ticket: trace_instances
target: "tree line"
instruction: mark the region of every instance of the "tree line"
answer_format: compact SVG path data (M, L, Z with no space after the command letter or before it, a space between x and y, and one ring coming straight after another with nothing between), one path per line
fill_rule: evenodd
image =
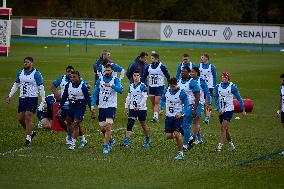
M7 0L7 7L13 8L13 15L18 16L56 17L87 18L98 19L114 19L147 20L165 20L197 22L219 22L264 23L271 23L284 24L284 1L274 0L229 0L231 1L223 0L31 0L27 1L19 0Z

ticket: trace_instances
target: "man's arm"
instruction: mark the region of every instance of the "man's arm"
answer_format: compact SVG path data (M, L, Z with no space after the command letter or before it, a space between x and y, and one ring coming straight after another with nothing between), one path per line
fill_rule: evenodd
M162 64L161 67L161 69L163 73L167 79L168 83L170 79L170 75L168 71L168 70L165 65Z
M242 111L245 112L245 109L243 101L239 91L236 85L232 85L231 91L233 95L234 94L235 95L240 104Z
M115 84L110 87L113 89L117 92L121 94L122 94L123 90L123 88L121 84L121 81L117 78L115 78L114 83Z

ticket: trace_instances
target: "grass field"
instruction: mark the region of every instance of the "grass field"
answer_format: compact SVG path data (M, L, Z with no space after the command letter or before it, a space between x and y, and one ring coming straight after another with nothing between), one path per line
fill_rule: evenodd
M72 45L70 54L65 44L58 44L12 43L12 54L8 57L0 57L0 97L1 101L0 112L0 188L163 188L284 188L284 157L277 154L267 159L253 162L244 167L236 166L241 162L251 160L260 156L284 149L284 131L276 114L280 83L279 76L284 70L284 53L273 51L260 51L228 49L195 49L171 47L112 46L97 45L90 45L86 54L84 45ZM46 95L50 93L50 84L54 79L63 74L67 65L73 65L81 74L83 78L92 84L94 76L92 66L102 50L107 48L112 52L112 60L125 68L142 50L150 53L153 49L160 54L160 59L169 69L171 75L175 75L175 71L183 53L189 53L194 63L198 62L201 53L209 53L211 62L215 64L218 72L218 81L220 81L220 73L225 70L231 72L233 82L238 86L243 98L249 98L253 100L254 106L253 112L238 120L233 119L230 128L237 151L229 152L226 147L219 154L214 150L219 138L219 126L217 114L214 112L209 126L202 124L202 130L205 137L205 143L195 147L185 155L185 161L173 161L176 151L175 141L166 141L163 136L164 124L163 118L160 118L160 124L151 125L150 120L153 112L148 111L148 123L151 135L151 149L143 149L144 138L140 127L135 127L131 147L123 148L116 144L124 138L125 129L127 120L123 113L124 103L128 87L128 80L124 77L124 93L119 96L117 115L114 125L114 137L117 142L110 154L106 157L102 155L102 136L98 130L98 120L90 120L90 112L86 114L82 126L85 130L89 144L82 150L68 151L64 142L66 133L58 133L47 130L41 130L35 127L38 134L30 148L23 148L24 132L18 124L17 115L18 93L14 96L11 105L6 105L5 100L14 81L16 72L22 68L24 56L32 56L35 60L34 66L40 70L45 80ZM38 122L34 118L34 123Z

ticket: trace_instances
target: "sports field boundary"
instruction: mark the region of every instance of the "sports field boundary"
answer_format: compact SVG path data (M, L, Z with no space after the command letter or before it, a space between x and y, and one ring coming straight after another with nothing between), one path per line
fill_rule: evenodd
M96 45L120 45L139 46L143 46L172 47L178 47L201 48L208 48L229 49L233 49L254 50L258 50L279 51L283 49L284 49L283 45L272 46L264 45L265 46L259 45L249 45L231 44L199 43L195 43L175 42L171 42L149 41L140 41L118 40L107 40L85 39L69 39L47 38L40 38L20 37L12 37L11 42L14 43L18 42L41 43L54 43L77 44L82 44L87 45L85 44Z

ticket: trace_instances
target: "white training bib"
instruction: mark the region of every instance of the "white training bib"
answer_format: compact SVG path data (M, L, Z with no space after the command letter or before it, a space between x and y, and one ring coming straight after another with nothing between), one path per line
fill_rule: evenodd
M35 77L36 69L33 70L29 75L25 75L25 70L23 69L20 74L19 76L20 84L20 96L21 98L28 97L38 97L38 87L36 83Z
M149 86L152 87L156 87L163 86L164 84L164 75L161 69L161 67L162 63L160 62L157 68L153 69L150 64L148 69L149 75Z
M73 100L80 100L85 98L82 90L82 86L84 83L82 80L80 84L78 87L78 88L73 87L71 81L68 87L68 99L72 101Z
M181 88L180 88L178 92L175 93L177 94L171 95L169 89L170 91L170 87L168 87L168 88L165 95L166 99L166 116L170 117L174 117L177 113L182 111L183 106L180 98Z
M142 91L141 90L141 86L146 84L142 83L141 82L138 86L134 87L134 83L131 83L130 87L130 91L129 92L131 93L130 100L130 109L135 109L136 106L137 108L137 104L140 104L143 98L143 95L142 94L146 92ZM146 101L145 103L141 104L140 109L141 110L147 110Z
M101 77L99 89L100 89L99 94L99 103L98 107L101 108L117 107L117 92L113 89L110 87L108 87L104 86L105 82L103 81L103 77ZM113 85L114 85L114 79L117 77L112 77L112 79L109 83Z
M189 85L190 87L190 82L192 81L192 77L191 79L186 82L187 83L182 83L180 78L180 80L179 80L178 84L182 90L183 89L186 93L188 98L189 104L194 104L195 97L194 96L193 92L190 88Z
M233 82L230 82L229 86L225 89L222 88L220 83L218 86L219 102L219 106L221 110L226 112L227 111L232 111L234 110L233 99L233 95L231 91Z
M213 83L213 75L211 69L212 69L212 65L210 64L209 63L209 68L207 69L202 68L203 63L200 63L199 69L200 71L200 76L203 80L204 79L208 86L208 88L214 88Z

